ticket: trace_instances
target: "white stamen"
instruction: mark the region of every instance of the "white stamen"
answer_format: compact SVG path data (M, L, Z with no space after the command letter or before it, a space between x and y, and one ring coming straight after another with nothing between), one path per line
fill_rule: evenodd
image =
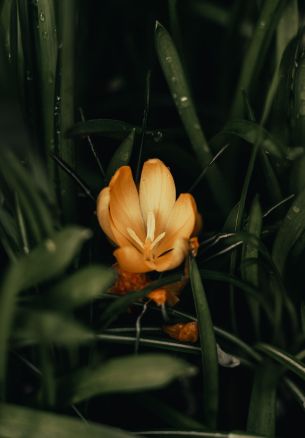
M142 248L144 248L144 244L143 243L135 232L135 231L128 227L127 230L128 233L133 240Z
M151 211L149 211L147 217L147 232L146 239L151 241L151 243L154 239L155 227L155 217L153 212Z
M157 244L158 242L159 244L160 240L162 240L163 239L166 233L164 232L162 232L153 242L151 245L151 251Z

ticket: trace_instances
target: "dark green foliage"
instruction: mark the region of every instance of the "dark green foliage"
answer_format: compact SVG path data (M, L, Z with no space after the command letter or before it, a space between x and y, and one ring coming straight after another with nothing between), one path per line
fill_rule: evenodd
M213 437L293 437L304 422L305 390L305 274L305 184L304 173L305 81L304 6L301 1L265 0L256 2L195 0L86 2L78 0L1 0L0 5L0 141L0 232L1 252L0 317L0 436L11 438L70 437L192 436ZM199 236L198 254L188 254L185 264L171 272L148 274L149 284L118 296L110 292L118 278L112 247L98 225L94 202L119 167L130 165L138 182L143 161L158 157L168 165L176 181L177 194L192 191L204 221ZM155 304L149 297L150 291L169 288L187 275L188 280L176 306ZM199 339L195 344L167 337L164 325L197 323Z

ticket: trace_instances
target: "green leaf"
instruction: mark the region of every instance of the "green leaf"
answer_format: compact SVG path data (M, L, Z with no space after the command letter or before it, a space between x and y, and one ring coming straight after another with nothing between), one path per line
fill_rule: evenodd
M46 305L60 309L72 309L90 302L91 301L100 297L102 293L107 292L110 287L114 282L116 277L116 274L114 269L96 265L97 266L91 265L80 270L66 278L49 291L47 295L43 297L43 301Z
M0 436L8 438L23 438L27 437L36 438L86 438L90 435L90 438L99 438L103 437L112 438L132 438L133 435L111 427L96 424L88 422L84 422L66 416L34 410L9 404L0 404Z
M76 91L75 82L75 75L77 62L75 58L76 53L78 26L78 19L77 21L79 3L72 0L58 2L58 31L60 43L60 49L58 52L58 57L56 77L56 82L59 83L59 92L56 98L55 106L57 107L54 113L56 126L57 139L59 143L58 152L59 157L72 169L76 169L76 152L74 142L65 136L66 131L75 123L75 95ZM76 210L76 191L74 182L70 176L61 170L58 175L61 207L65 223L70 223L74 221Z
M6 363L7 345L14 317L16 297L21 290L28 288L50 279L62 273L71 262L78 251L84 242L90 235L87 229L76 227L69 227L55 234L52 239L48 239L32 251L28 255L21 258L15 263L10 266L3 280L0 298L0 396L4 397L4 386L6 371Z
M197 314L202 355L203 381L203 422L212 428L216 428L218 408L218 393L219 389L218 374L218 369L217 350L214 330L209 309L207 300L196 261L195 259L190 259L190 274L191 286Z
M185 129L188 135L195 154L202 169L208 166L213 157L202 129L192 100L191 95L179 56L170 35L161 24L157 21L155 32L155 41L158 57L173 98ZM218 168L217 164L214 163L208 171L206 176L210 189L214 196L216 202L223 213L227 212L231 205L231 195L228 186Z
M241 270L243 279L254 286L255 288L259 289L259 271L258 260L259 252L257 247L247 244L243 246L242 261L246 263L241 266ZM246 230L249 234L253 234L255 236L259 239L261 234L262 226L262 212L258 197L255 197L251 206L248 223L247 222ZM248 302L254 325L257 337L259 333L260 315L260 310L257 302L249 297ZM247 260L251 260L251 264L247 264Z
M276 406L276 392L279 375L279 369L270 364L262 363L257 369L255 375L250 402L247 425L247 432L259 434L271 438L275 436Z
M55 5L53 0L38 0L32 9L32 24L36 46L36 53L38 77L40 88L40 107L43 125L43 135L45 154L54 153L55 143L55 120L54 116L55 106L55 81L58 51L58 46L56 26ZM53 182L55 179L55 164L49 159L49 169Z
M120 145L112 157L107 169L106 174L106 181L109 182L111 178L119 167L126 165L128 165L130 160L133 148L135 135L135 128L133 128L131 132L128 136Z
M242 90L246 90L248 93L253 90L254 80L258 79L259 72L262 67L267 51L281 14L282 9L286 2L282 0L266 0L263 4L256 25L255 30L245 55L239 78L237 83L236 90L231 110L231 117L239 117L243 115L243 103Z
M71 318L67 318L66 316L55 312L38 310L39 311L26 311L18 312L18 325L14 333L14 341L19 345L30 345L38 343L52 343L56 345L76 345L88 342L94 340L94 333L87 328Z
M85 241L91 237L91 231L82 227L70 226L52 235L38 246L30 252L30 254L19 261L15 268L22 272L22 279L20 280L21 288L26 289L50 279L61 274L72 261L81 248Z
M72 382L65 380L68 390L72 392L72 397L71 402L77 403L95 396L101 394L133 392L163 388L174 380L181 377L189 377L194 375L196 371L194 367L183 361L174 357L163 354L141 354L143 355L122 357L110 360L96 369L86 370L77 373L72 378Z
M17 157L12 154L8 149L1 149L0 166L0 175L4 180L8 188L17 194L23 214L35 240L37 243L53 232L54 227L50 211L40 195L38 187L34 182L30 174L26 170L18 161Z
M274 346L263 343L259 343L256 347L259 351L263 352L264 354L291 371L297 375L302 379L305 380L305 366L300 360L288 353Z
M260 147L266 152L278 160L283 160L286 158L285 151L284 147L266 130L263 127L252 121L241 119L237 119L228 122L224 127L222 131L217 136L228 135L233 135L238 137L244 140L253 145L256 143L258 137L260 136ZM214 137L213 141L212 139L213 144L217 143L217 137Z
M305 191L304 189L294 201L283 221L281 226L278 231L273 246L272 255L274 262L280 273L283 273L288 255L293 247L301 237L305 230ZM302 241L303 249L304 247L304 242Z

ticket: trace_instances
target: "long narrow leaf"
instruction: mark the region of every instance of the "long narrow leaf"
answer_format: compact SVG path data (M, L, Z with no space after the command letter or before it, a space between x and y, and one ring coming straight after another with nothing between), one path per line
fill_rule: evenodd
M218 377L218 371L217 350L215 336L210 313L208 304L198 268L195 259L190 259L190 276L191 284L198 320L200 341L202 352L203 382L203 422L212 428L215 428L217 423L218 405L218 392L219 388Z

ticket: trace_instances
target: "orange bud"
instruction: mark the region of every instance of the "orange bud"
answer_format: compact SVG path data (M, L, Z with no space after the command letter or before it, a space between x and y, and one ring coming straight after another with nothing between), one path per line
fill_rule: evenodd
M172 325L167 325L163 327L163 331L171 337L182 342L187 342L196 343L198 340L198 326L197 322L193 321L192 322L184 323L179 323Z

